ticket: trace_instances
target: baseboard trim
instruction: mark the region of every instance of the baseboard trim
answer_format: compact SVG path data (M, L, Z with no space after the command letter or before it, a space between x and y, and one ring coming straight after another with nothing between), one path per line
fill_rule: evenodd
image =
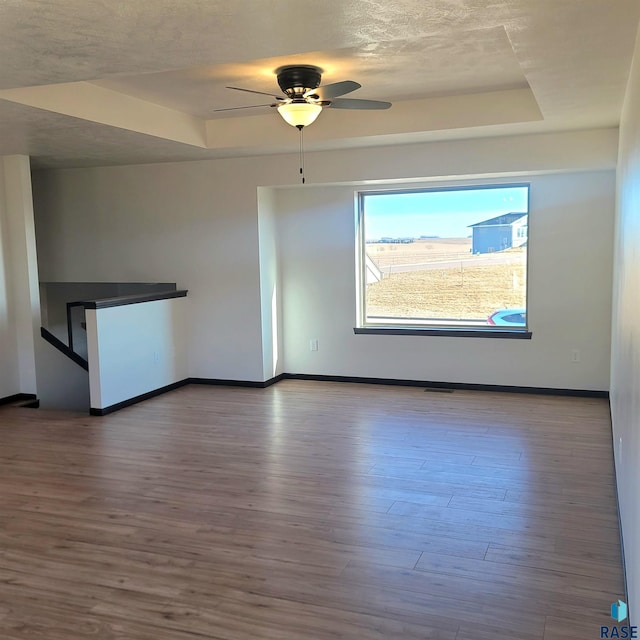
M285 379L372 384L399 386L406 386L439 389L483 391L563 396L609 398L609 391L570 389L501 385L461 383L434 381L426 381L403 379L326 375L285 373L281 375Z
M189 384L259 388L266 388L284 379L285 375L282 374L265 381L251 381L197 378L188 378L178 382L170 384L152 391L104 408L90 408L90 415L95 416L104 416L119 410L174 390Z
M10 404L16 402L20 402L37 401L37 397L36 394L19 393L6 397L0 398L0 406Z
M221 379L199 378L189 378L188 381L191 384L221 386L243 387L258 388L266 388L286 378L289 374L281 374L265 381L255 381L237 380Z
M103 408L90 408L90 415L95 416L104 416L119 410L133 405L138 403L155 397L189 384L189 379L185 379L165 386L149 392Z
M219 386L255 388L265 389L283 380L302 380L324 382L336 382L417 387L436 390L462 390L483 391L581 397L609 398L609 391L603 391L495 385L457 383L403 379L305 374L282 373L265 381L258 381L223 379L199 378L192 377L160 388L105 408L90 408L90 415L97 416L103 416L143 401L163 394L189 384Z

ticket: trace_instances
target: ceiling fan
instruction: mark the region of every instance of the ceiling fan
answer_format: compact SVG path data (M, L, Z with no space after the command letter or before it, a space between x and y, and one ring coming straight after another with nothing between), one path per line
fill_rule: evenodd
M276 101L265 104L219 109L214 111L225 111L263 107L275 107L286 122L300 130L314 122L324 107L347 109L381 110L390 108L392 103L383 101L344 98L340 97L361 88L359 83L348 80L320 86L322 70L318 67L310 65L289 65L276 69L277 82L284 95L279 95L237 87L228 86L229 89L270 96Z

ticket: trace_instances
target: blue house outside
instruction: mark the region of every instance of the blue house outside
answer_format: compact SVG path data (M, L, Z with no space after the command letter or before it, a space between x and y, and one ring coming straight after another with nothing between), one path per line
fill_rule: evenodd
M489 253L526 245L528 237L528 213L508 213L472 225L472 254L478 254Z

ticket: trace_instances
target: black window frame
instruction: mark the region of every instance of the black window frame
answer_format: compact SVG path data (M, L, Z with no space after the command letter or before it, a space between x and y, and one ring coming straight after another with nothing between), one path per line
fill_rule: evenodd
M529 303L531 199L531 182L512 182L451 184L404 189L361 190L356 193L356 208L357 239L356 253L357 305L355 334L386 335L436 336L457 337L525 339L531 339ZM366 315L366 271L365 198L378 195L408 194L417 193L512 188L527 188L527 230L526 281L525 296L526 324L522 327L482 325L474 326L468 325L450 326L424 323L400 322L388 323L368 322Z

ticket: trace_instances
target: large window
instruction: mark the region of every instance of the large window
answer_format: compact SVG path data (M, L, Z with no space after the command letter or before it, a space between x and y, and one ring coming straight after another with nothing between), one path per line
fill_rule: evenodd
M360 259L361 327L420 329L440 329L526 332L529 185L511 185L361 193L359 198L361 251Z

